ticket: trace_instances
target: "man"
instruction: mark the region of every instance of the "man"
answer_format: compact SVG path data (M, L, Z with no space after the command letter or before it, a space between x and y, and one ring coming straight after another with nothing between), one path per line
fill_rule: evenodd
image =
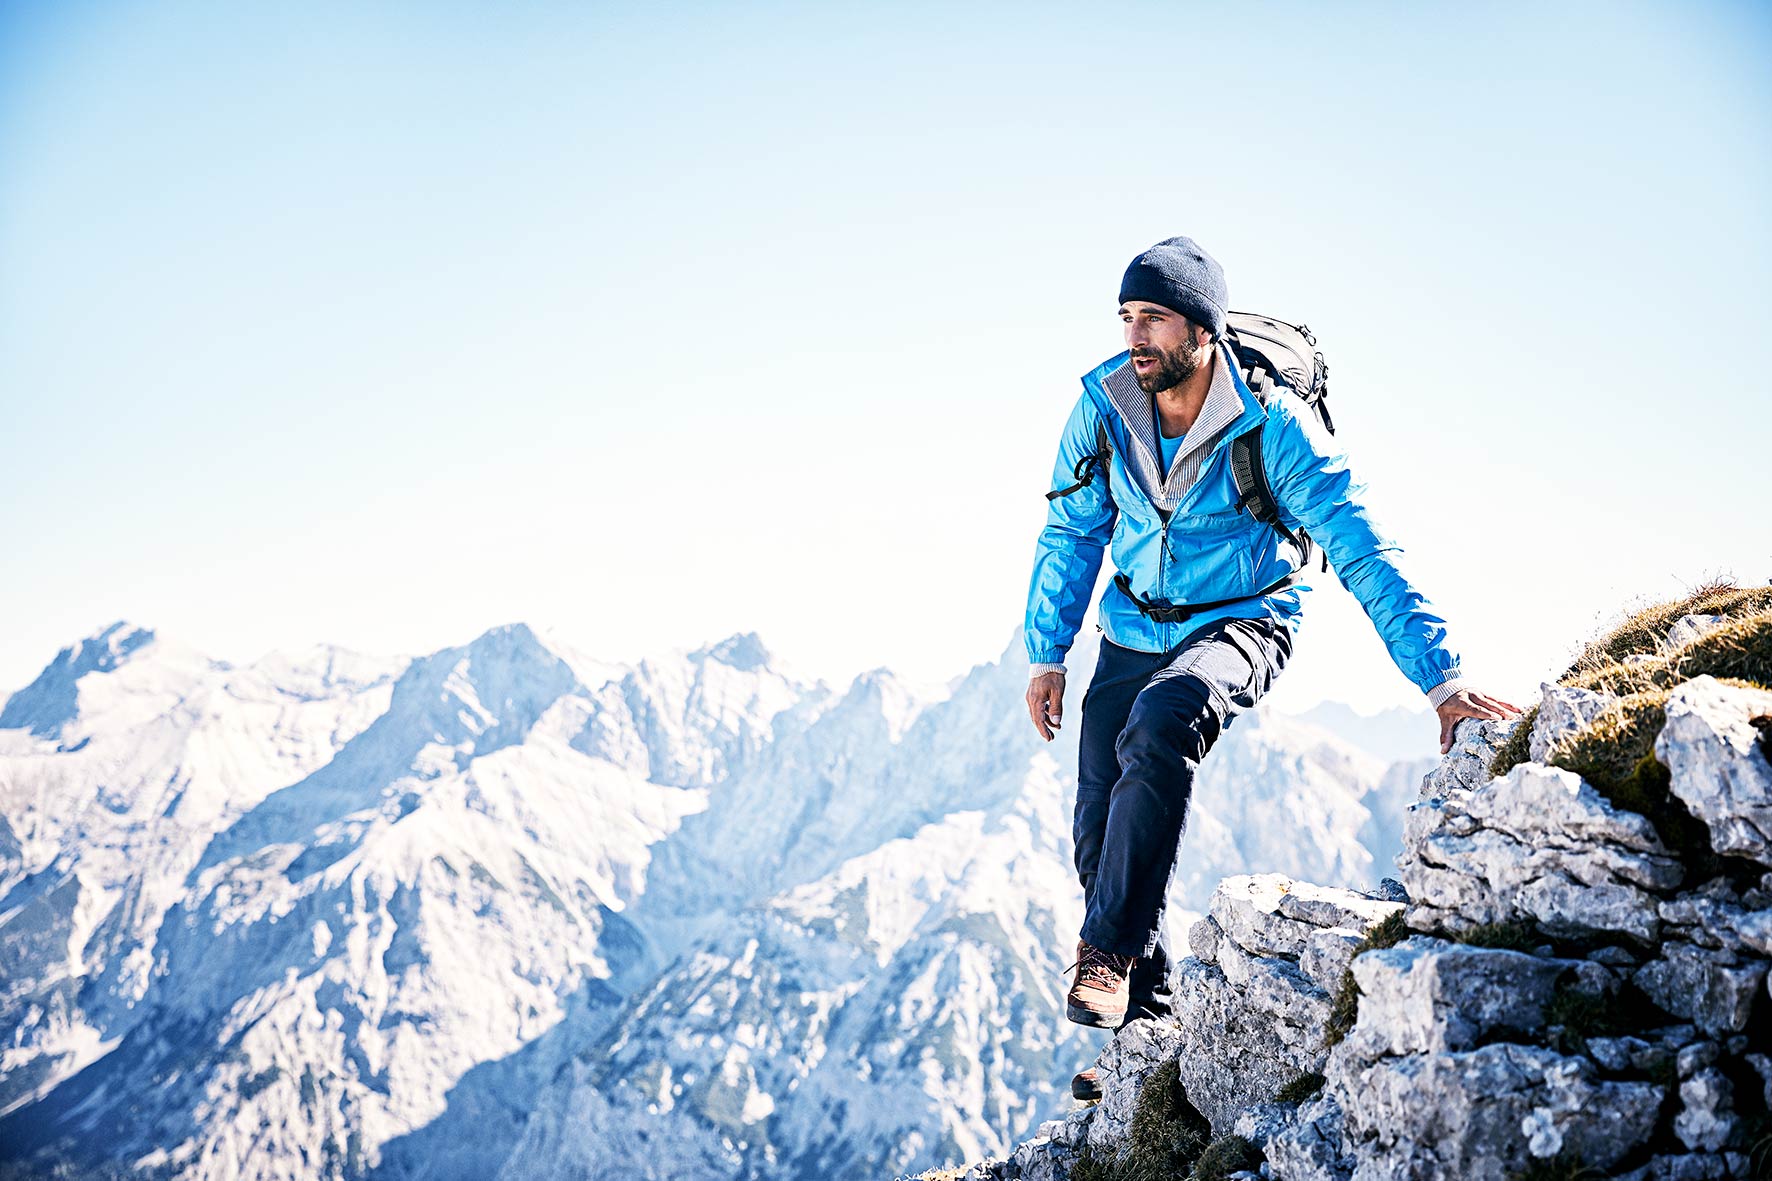
M1100 657L1083 701L1074 828L1075 862L1087 901L1066 1015L1081 1024L1115 1028L1130 1016L1167 1016L1169 959L1162 919L1196 769L1225 727L1265 695L1290 656L1306 586L1297 581L1309 535L1369 615L1397 665L1437 710L1444 752L1459 718L1498 719L1519 711L1465 683L1442 620L1396 566L1397 547L1377 532L1342 456L1302 400L1278 389L1262 407L1225 353L1226 285L1220 266L1190 239L1177 236L1137 256L1125 272L1119 293L1126 351L1088 373L1060 440L1048 521L1038 540L1026 617L1029 716L1047 741L1061 725L1065 656L1083 620L1107 548L1120 574L1100 602ZM1239 508L1229 441L1257 427L1268 481L1290 537ZM1104 424L1112 455L1103 471L1090 471ZM1079 1097L1090 1096L1092 1070L1072 1084Z

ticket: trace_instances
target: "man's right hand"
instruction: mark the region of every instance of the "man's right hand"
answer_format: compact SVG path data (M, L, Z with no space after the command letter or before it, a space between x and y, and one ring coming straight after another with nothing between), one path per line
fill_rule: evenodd
M1061 671L1048 671L1030 679L1026 697L1031 719L1044 740L1051 741L1061 726L1065 674Z

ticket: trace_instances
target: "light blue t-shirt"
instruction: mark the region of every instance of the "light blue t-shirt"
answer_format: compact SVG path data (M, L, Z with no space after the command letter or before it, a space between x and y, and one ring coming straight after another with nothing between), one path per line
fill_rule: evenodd
M1159 435L1162 469L1165 477L1169 471L1181 444L1186 436L1172 438L1164 435L1159 426Z

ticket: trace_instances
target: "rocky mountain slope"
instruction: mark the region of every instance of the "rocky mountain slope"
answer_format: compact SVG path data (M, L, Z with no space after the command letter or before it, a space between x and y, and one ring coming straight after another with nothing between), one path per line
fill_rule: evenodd
M1049 748L1033 734L1020 704L1026 669L1014 649L933 699L878 670L840 692L784 674L753 635L627 667L598 661L518 624L409 662L322 648L234 666L122 622L70 647L0 709L0 1158L15 1174L161 1178L816 1177L898 1171L932 1160L1000 1155L1029 1134L1100 1044L1060 1016L1063 973L1082 907L1069 862L1074 730ZM1201 784L1174 911L1183 925L1203 911L1219 877L1283 861L1325 879L1374 882L1397 842L1395 794L1415 777L1308 724L1258 714L1229 731Z
M953 1179L1273 1178L1277 1181L1543 1181L1614 1177L1640 1181L1712 1181L1772 1174L1772 715L1772 590L1710 587L1681 602L1641 611L1591 646L1519 724L1461 723L1456 747L1425 779L1407 817L1399 879L1374 892L1320 886L1274 872L1221 881L1179 967L1181 1008L1174 1022L1131 1022L1102 1053L1103 1101L1051 1120L1005 1158L924 1175Z

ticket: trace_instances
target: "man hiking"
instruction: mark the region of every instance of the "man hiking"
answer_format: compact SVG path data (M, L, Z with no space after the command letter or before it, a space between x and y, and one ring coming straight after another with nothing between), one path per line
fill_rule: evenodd
M1130 1018L1168 1016L1170 960L1163 933L1163 915L1196 770L1224 728L1263 698L1291 654L1306 587L1299 579L1314 543L1366 611L1396 664L1437 709L1444 752L1459 718L1500 719L1519 711L1465 683L1442 619L1395 565L1398 547L1378 532L1334 440L1297 391L1256 382L1266 399L1253 394L1227 338L1226 284L1219 264L1187 237L1164 240L1132 260L1118 293L1126 350L1088 373L1060 439L1048 518L1036 548L1025 625L1031 675L1026 699L1034 726L1049 741L1061 724L1065 656L1081 625L1107 548L1118 572L1099 606L1100 654L1082 704L1073 845L1086 905L1066 1014L1073 1022L1112 1029ZM1078 1097L1095 1097L1093 1070L1072 1083Z

